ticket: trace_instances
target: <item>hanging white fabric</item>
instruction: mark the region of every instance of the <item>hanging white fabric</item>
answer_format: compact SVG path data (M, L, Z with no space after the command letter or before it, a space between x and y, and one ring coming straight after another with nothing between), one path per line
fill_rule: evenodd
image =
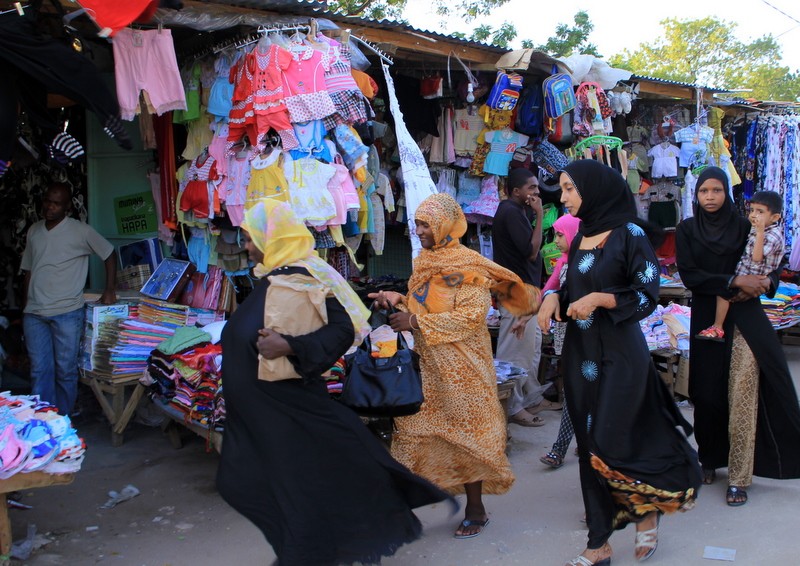
M406 217L412 246L412 258L417 256L421 249L421 245L416 234L414 218L416 209L424 199L438 192L431 176L424 158L417 144L406 127L397 99L393 80L389 72L389 68L386 64L382 64L383 71L389 97L389 107L395 122L395 129L405 192Z

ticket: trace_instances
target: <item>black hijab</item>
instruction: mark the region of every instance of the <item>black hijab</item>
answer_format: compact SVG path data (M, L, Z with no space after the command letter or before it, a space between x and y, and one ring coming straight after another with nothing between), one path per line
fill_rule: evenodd
M742 242L746 238L750 228L749 223L737 212L730 197L728 176L720 167L711 166L704 169L699 176L696 186L693 207L697 235L700 243L716 254L723 255L737 253L741 250ZM699 205L697 191L707 179L715 179L721 182L725 191L725 200L720 209L714 212L707 212Z
M656 226L638 219L636 203L627 181L614 169L592 159L582 159L571 162L561 172L569 175L583 202L575 215L582 220L579 233L585 236L592 236L631 223L638 225L644 229L654 246L658 246L661 232Z

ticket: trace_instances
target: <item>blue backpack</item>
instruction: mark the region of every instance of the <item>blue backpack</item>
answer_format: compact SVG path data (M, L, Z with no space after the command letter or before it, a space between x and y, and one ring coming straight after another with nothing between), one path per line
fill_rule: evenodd
M554 74L544 80L542 89L545 103L545 112L549 118L557 118L565 114L571 110L576 106L577 102L571 79L569 75L557 72L557 68L554 64L553 69Z
M517 107L517 112L515 126L515 130L532 137L537 137L542 134L544 125L543 106L544 108L544 98L542 88L537 84L529 87L525 87L522 92Z
M500 70L497 74L495 83L492 88L488 96L486 103L488 107L498 110L513 110L517 103L519 96L519 92L522 88L522 76L516 73Z

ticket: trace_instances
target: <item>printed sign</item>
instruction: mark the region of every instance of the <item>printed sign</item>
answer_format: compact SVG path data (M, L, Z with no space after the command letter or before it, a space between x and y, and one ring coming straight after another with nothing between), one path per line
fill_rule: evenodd
M154 200L151 192L143 192L135 194L114 198L114 207L117 226L117 234L122 235L131 235L156 232L158 227Z

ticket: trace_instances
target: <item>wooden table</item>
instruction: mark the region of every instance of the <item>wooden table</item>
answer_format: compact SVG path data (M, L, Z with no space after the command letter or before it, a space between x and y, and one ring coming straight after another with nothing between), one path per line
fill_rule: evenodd
M681 358L679 350L669 349L658 349L650 352L651 356L662 379L668 387L670 394L674 393L675 380L677 379L680 360Z
M65 474L57 475L39 471L28 473L19 473L7 479L0 481L0 565L10 565L10 552L12 544L12 538L11 525L8 513L7 500L7 493L54 485L63 485L71 483L74 479L74 474Z
M167 434L171 444L174 448L178 449L182 447L183 443L181 436L181 428L185 428L204 439L207 445L207 449L213 448L219 453L221 451L223 436L222 432L218 430L212 429L200 423L186 418L185 414L174 408L157 400L153 400L153 405L168 418L162 426L162 430Z
M139 381L138 377L116 378L108 378L100 376L90 371L85 371L80 381L91 388L112 428L111 437L112 446L118 447L122 445L124 440L124 432L130 420L134 414L137 406L146 389Z
M673 302L685 306L689 306L691 299L693 293L684 287L667 287L661 286L659 292L659 301Z

